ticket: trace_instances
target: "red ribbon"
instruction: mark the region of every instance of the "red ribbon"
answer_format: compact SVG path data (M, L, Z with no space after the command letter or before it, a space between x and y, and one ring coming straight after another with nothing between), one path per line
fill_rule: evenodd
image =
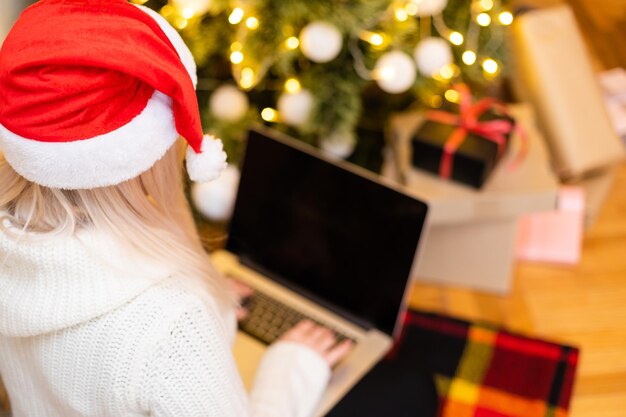
M527 150L527 141L525 135L515 123L504 119L489 121L479 121L480 117L487 111L492 109L510 118L508 110L504 104L493 98L484 98L473 104L471 93L468 86L463 84L453 87L459 94L459 101L460 113L458 114L442 111L429 111L426 115L427 119L436 122L456 126L457 128L444 145L439 174L443 178L450 179L453 169L454 156L469 134L474 134L498 144L498 156L506 150L507 136L515 130L519 131L522 145L517 162L525 157Z

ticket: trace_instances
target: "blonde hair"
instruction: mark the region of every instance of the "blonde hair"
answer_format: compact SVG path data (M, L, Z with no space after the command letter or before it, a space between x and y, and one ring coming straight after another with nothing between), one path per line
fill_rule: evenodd
M182 163L184 144L179 141L152 168L135 178L114 186L81 190L64 190L49 188L28 181L15 172L0 154L0 209L12 225L29 232L33 232L37 239L74 235L77 231L91 228L109 235L122 245L150 259L171 263L172 270L201 284L223 306L234 300L224 281L211 264L200 240L184 190ZM10 233L0 220L0 227L6 233Z

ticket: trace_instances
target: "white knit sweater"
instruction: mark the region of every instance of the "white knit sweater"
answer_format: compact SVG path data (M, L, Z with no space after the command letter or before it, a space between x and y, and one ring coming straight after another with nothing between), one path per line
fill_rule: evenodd
M214 302L208 304L188 290L163 267L132 259L100 236L83 234L79 237L37 242L17 242L0 232L0 370L11 399L14 417L119 417L142 416L165 417L308 417L314 410L328 382L330 371L322 358L306 347L286 342L279 342L269 349L262 363L249 398L245 392L231 353L231 343L234 330Z

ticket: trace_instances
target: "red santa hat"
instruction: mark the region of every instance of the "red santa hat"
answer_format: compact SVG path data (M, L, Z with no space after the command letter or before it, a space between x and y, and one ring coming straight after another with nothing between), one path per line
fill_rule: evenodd
M227 164L221 141L203 134L195 90L197 80L194 59L178 33L157 13L145 7L133 5L124 0L41 0L23 13L7 37L0 52L0 148L7 162L21 175L31 181L51 188L70 189L84 189L115 185L139 175L155 164L176 141L179 135L188 141L187 168L192 181L207 181L215 179Z

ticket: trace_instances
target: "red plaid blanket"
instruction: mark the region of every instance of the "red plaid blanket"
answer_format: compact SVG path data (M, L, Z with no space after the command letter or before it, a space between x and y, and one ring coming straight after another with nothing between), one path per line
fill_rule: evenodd
M579 352L576 348L530 338L504 331L487 324L468 322L416 311L412 311L406 315L406 324L398 350L410 349L415 358L421 362L423 367L434 375L438 393L440 398L439 417L564 417L568 415Z

